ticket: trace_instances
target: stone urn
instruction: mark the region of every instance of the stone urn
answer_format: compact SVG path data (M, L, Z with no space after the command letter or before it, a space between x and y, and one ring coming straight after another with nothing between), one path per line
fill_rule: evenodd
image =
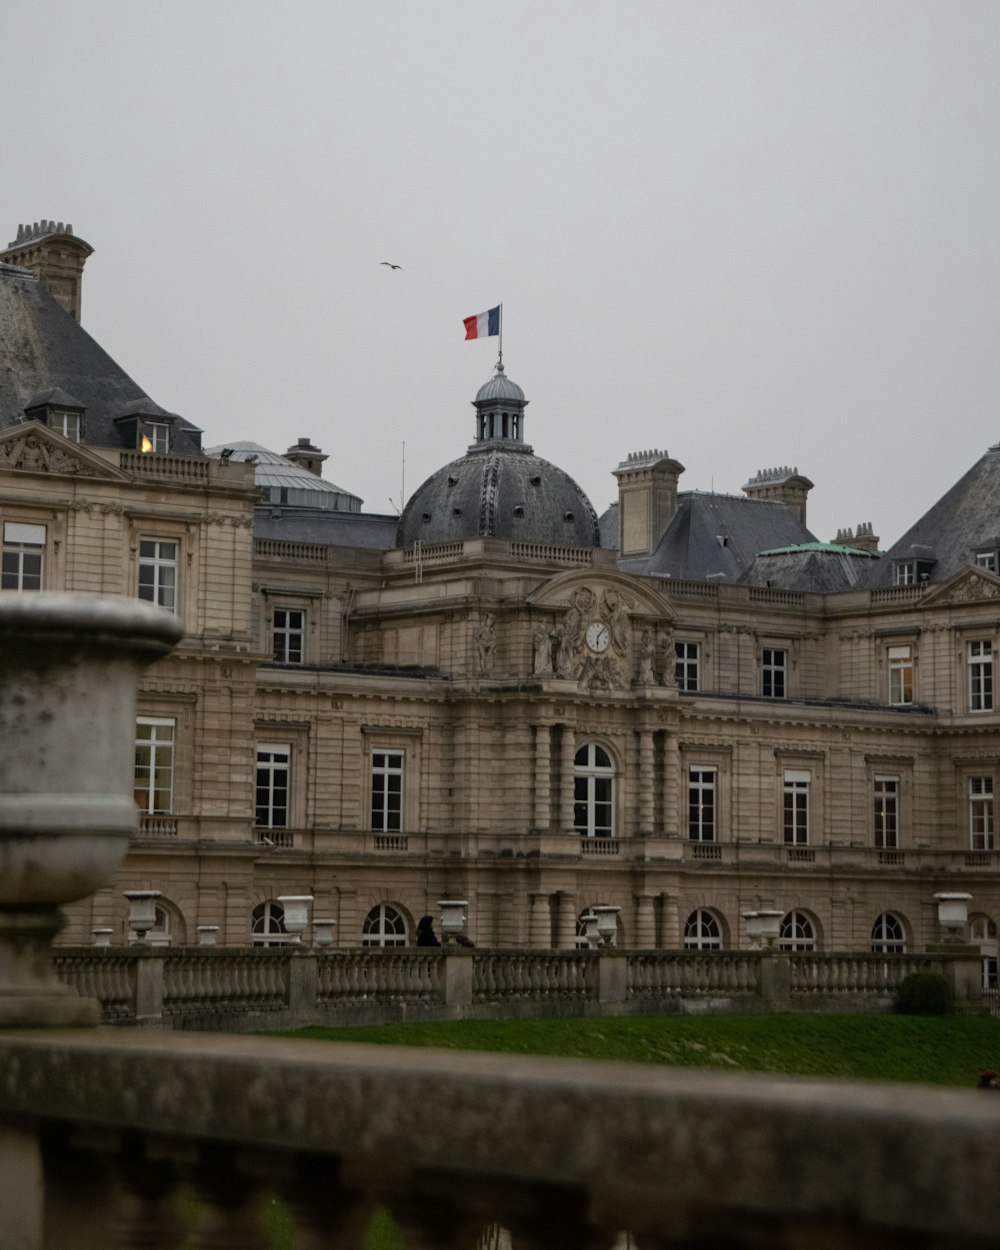
M598 917L592 909L581 917L581 921L583 929L583 936L590 948L595 949L601 947L602 941L598 926L599 922Z
M932 895L937 904L939 923L946 932L946 940L953 942L960 942L968 919L968 904L972 897L971 893L959 892L940 892Z
M122 892L129 903L128 927L138 943L145 943L147 933L156 926L156 900L161 897L161 892L154 890L127 890Z
M99 1018L99 1003L82 999L55 978L50 943L62 924L60 905L88 896L113 878L137 826L138 813L132 792L137 688L141 670L170 651L184 631L176 617L160 608L132 600L43 593L0 594L0 1026L94 1024Z
M761 910L742 913L745 923L751 949L772 949L780 934L780 927L784 914L781 910Z
M438 904L441 909L441 929L444 942L449 942L464 932L466 920L464 909L468 907L468 900L439 900Z
M285 929L289 936L287 945L300 945L302 941L302 936L308 924L309 919L308 908L313 901L314 895L284 895L277 898L284 910L284 923Z
M617 906L607 905L596 905L591 910L596 918L596 924L601 946L610 947L617 944L618 918L621 908Z
M333 933L337 920L330 918L314 918L313 922L314 944L320 947L327 947L333 945Z

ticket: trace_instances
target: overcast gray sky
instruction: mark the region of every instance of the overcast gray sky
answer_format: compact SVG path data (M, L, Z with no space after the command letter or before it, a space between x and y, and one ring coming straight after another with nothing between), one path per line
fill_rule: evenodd
M504 302L504 365L530 398L525 434L537 452L574 475L600 511L616 496L612 468L631 451L660 446L687 466L681 488L736 492L760 467L793 464L814 481L808 521L820 538L869 519L887 546L1000 436L1000 125L1000 3L996 0L674 0L442 2L4 0L2 241L14 238L19 221L66 220L96 249L85 274L83 324L157 401L204 427L206 446L248 437L279 451L306 434L331 454L325 475L383 512L399 501L404 440L407 493L472 442L472 395L493 372L496 339L464 343L461 318Z

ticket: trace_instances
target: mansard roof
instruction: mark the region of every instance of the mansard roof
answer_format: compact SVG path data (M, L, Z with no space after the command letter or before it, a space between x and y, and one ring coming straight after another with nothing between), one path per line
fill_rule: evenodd
M864 585L874 587L894 584L896 566L900 561L913 560L922 562L927 581L934 583L945 581L963 567L975 562L976 553L1000 550L1000 443L992 446L885 554L864 579Z
M67 393L85 412L83 442L98 446L123 447L123 435L114 422L130 404L146 399L145 392L54 299L31 273L17 266L0 263L0 430L24 421L24 409L40 396L58 389ZM181 455L201 455L198 428L180 417L176 419L174 450Z
M681 579L740 581L762 551L816 542L815 536L797 519L783 502L703 492L686 492L678 495L677 508L658 545L650 555L620 558L618 562L622 571ZM616 504L602 518L602 540L617 544L618 522Z

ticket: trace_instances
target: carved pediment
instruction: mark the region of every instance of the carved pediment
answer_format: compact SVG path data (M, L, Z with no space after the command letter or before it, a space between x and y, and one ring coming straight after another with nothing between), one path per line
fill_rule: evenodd
M939 606L1000 599L1000 577L988 570L970 565L964 568L943 583L927 593L921 601L921 607Z
M0 432L0 470L6 470L118 481L128 481L128 476L90 451L35 421L30 421Z
M590 589L598 599L609 592L615 592L620 595L630 615L650 618L667 623L673 622L678 614L666 594L647 582L612 569L590 570L575 570L559 574L545 581L527 596L527 603L532 607L568 608L578 588Z

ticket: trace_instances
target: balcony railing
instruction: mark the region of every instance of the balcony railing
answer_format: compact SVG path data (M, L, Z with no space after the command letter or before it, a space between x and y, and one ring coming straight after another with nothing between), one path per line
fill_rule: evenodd
M337 1250L361 1246L373 1210L388 1206L408 1246L459 1250L496 1245L501 1226L514 1246L609 1250L626 1230L640 1245L675 1250L814 1250L818 1246L981 1250L997 1244L1000 1208L995 1162L1000 1151L1000 1108L977 1092L682 1070L662 1067L252 1038L81 1030L0 1033L0 1148L2 1152L0 1242L13 1250L123 1250L127 1247L265 1250L267 1210L280 1199L298 1247Z
M586 1005L586 1011L675 1009L679 1003L712 997L720 1008L765 1010L775 1006L809 1010L821 1002L846 1009L885 1009L904 976L913 971L938 971L950 977L960 1001L981 1003L980 957L897 954L707 950L529 950L304 947L285 941L281 944L257 947L56 948L55 963L59 978L85 996L100 999L105 1023L159 1023L168 1027L246 1030L342 1021L341 1009L350 1007L350 1019L378 1021L405 1018L407 1005L419 1004L424 1017L501 1016L507 1013L538 1014L532 1005L560 1002Z

